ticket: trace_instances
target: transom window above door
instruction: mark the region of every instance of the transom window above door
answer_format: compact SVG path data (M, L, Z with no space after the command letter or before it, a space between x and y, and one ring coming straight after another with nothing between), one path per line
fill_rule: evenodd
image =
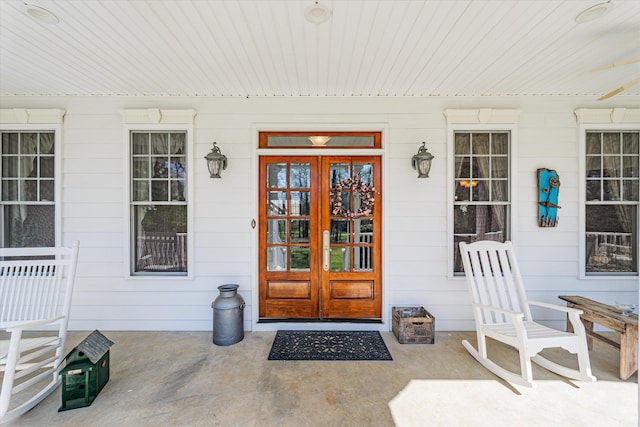
M381 132L346 132L306 131L304 132L260 132L259 137L259 148L297 148L301 149L316 148L381 148Z

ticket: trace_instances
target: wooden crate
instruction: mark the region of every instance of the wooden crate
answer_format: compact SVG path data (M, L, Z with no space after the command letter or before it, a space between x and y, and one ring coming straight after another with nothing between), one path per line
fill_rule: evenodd
M423 307L392 307L392 330L400 343L433 344L435 339L435 318Z

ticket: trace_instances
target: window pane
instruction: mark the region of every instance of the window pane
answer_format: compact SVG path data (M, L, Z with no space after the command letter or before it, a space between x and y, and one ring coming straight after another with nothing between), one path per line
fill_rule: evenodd
M454 199L456 201L469 201L471 196L471 188L472 182L468 180L456 181L456 187ZM477 185L478 181L472 181Z
M135 272L186 272L187 250L187 209L186 205L176 206L137 206L133 207L134 215L134 234Z
M619 133L602 133L603 145L602 143L603 150L603 154L619 154L621 151L621 142Z
M620 180L611 179L613 180L603 180L603 200L608 201L616 201L620 200Z
M4 247L48 247L55 246L55 205L4 205Z
M472 193L472 201L489 201L490 197L488 185L489 185L490 181L486 180L479 180L475 186L471 185Z
M2 154L18 154L18 143L19 137L18 133L13 132L11 133L2 133Z
M132 201L149 201L149 186L147 181L133 181L133 188Z
M637 254L638 250L637 227L637 206L627 205L586 205L586 272L592 272L637 273Z
M481 157L474 157L472 175L473 178L489 178L490 170L489 168L490 158L486 156Z
M619 177L621 169L621 162L620 164L621 158L618 156L603 156L603 163L604 169L603 173L605 177Z
M152 157L153 165L153 173L152 178L167 178L169 175L168 170L169 172L169 165L167 157Z
M622 199L626 201L639 201L639 180L623 180L623 195Z
M463 272L463 269L459 252L459 242L464 241L468 243L474 242L480 240L489 240L503 242L509 239L508 226L508 221L510 209L509 205L459 205L454 207L454 272Z
M586 155L593 154L601 154L601 144L600 133L587 133L586 140Z
M460 154L470 153L470 134L466 133L456 133L455 138L455 153Z
M631 133L623 133L623 153L626 154L635 154L635 155L639 154L640 150L639 144L640 132L635 132Z
M133 158L133 178L146 178L150 177L149 172L149 159L146 157L142 158Z
M134 155L145 155L149 154L149 133L132 133L132 151Z
M181 180L173 180L170 182L171 188L171 201L186 201L185 194L185 182Z
M499 154L505 155L508 154L508 140L509 136L508 133L499 133L495 134L492 134L492 154L496 155Z
M19 165L19 157L13 156L3 156L2 163L2 177L18 177Z
M492 180L492 194L491 201L509 201L508 192L508 180Z
M474 133L472 136L472 149L473 154L485 155L489 154L489 134L485 133Z
M493 157L492 160L491 177L495 179L496 178L508 178L508 157Z
M470 179L471 175L470 161L470 157L455 157L455 177L457 178Z
M161 181L152 181L151 184L152 197L151 200L154 201L168 201L168 183L163 180Z
M623 171L622 176L627 177L633 177L637 178L640 176L639 171L640 166L639 161L639 156L635 155L636 156L627 156L623 157Z
M186 178L186 169L185 165L186 165L184 156L172 156L169 164L170 172L170 178L177 178L182 179Z
M586 185L586 201L592 201L601 200L601 180L587 180Z
M54 180L40 180L40 201L55 201L54 186Z
M168 134L164 133L150 133L151 141L150 139L151 147L151 152L154 154L169 154Z

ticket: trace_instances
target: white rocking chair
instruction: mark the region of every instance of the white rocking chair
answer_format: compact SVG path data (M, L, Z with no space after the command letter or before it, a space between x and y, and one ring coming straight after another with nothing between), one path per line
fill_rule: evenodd
M521 276L511 242L479 241L471 244L460 242L460 251L470 293L476 326L478 351L466 339L462 343L472 356L491 372L509 382L525 386L534 387L531 361L555 373L573 379L587 381L597 380L591 373L585 330L579 316L583 311L562 306L527 300ZM507 344L518 350L520 359L520 375L503 368L487 357L486 336ZM560 331L532 321L530 305L566 312L575 332ZM561 347L577 356L579 369L573 369L557 364L537 354L544 348Z
M0 371L2 378L0 393L0 424L8 423L25 413L47 397L61 382L59 374L63 360L68 321L76 269L79 245L76 240L71 248L0 248ZM22 336L24 331L29 331L26 338Z

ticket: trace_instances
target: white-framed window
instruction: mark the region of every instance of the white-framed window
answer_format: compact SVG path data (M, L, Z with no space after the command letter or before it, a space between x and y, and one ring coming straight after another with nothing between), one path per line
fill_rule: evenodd
M60 176L61 125L64 115L64 110L12 109L2 111L1 117L9 119L0 123L0 173L1 235L0 246L5 247L45 247L56 246L61 243L60 210L61 181Z
M449 263L448 273L450 277L464 275L459 250L459 243L486 240L502 241L513 240L514 218L514 164L517 130L516 126L518 114L518 110L500 110L447 110L449 161L448 185L450 198L448 219L449 239Z
M639 187L640 175L640 129L632 130L603 130L591 129L585 131L585 172L584 176L585 196L584 219L585 247L584 258L586 275L638 275L638 216L640 193Z
M122 114L126 124L125 128L127 168L127 191L128 242L129 260L127 268L129 276L141 277L148 276L191 276L193 237L192 177L191 164L193 144L193 110L169 110L180 119L173 123L162 110L124 110ZM164 116L167 123L161 121Z
M638 257L640 210L640 128L639 123L640 109L612 108L614 109L580 109L575 111L579 125L580 166L579 171L581 184L579 188L580 202L580 239L579 243L580 253L579 262L581 278L597 277L620 278L638 277L640 262Z

